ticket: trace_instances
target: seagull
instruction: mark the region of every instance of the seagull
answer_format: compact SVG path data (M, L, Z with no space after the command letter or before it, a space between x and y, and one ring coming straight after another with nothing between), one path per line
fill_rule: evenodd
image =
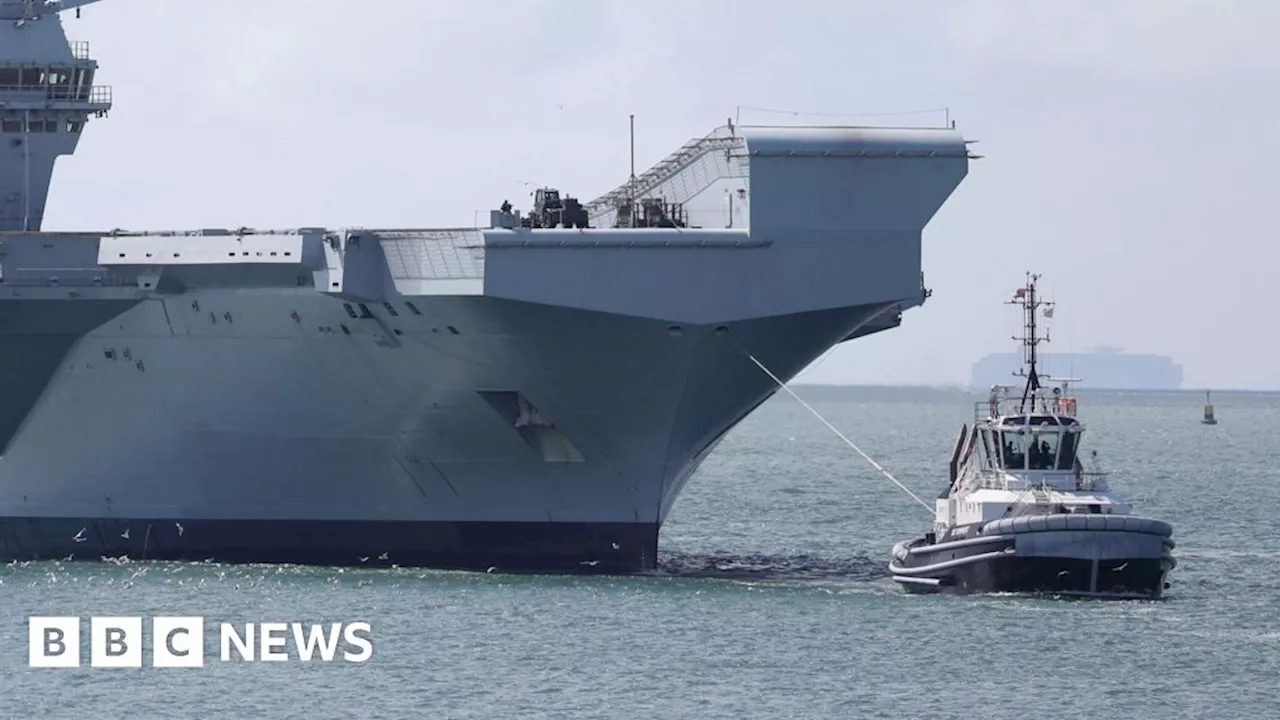
M1070 574L1068 570L1064 570L1059 572L1057 576L1060 577Z
M1112 571L1120 571L1127 567L1128 564L1127 560L1126 562L1112 569Z
M598 560L595 560L591 561L583 561L579 563L582 565L594 566L598 565L599 561Z
M615 542L611 543L613 551L614 550L619 550L620 548L619 544Z
M183 526L179 523L175 522L176 527L178 532L178 536L180 537L184 534L184 530Z
M129 539L130 535L130 530L127 528L121 536L121 538L125 539Z
M369 557L365 556L366 557L360 557L358 558L362 564L368 561Z
M497 570L496 566L491 566L487 569L487 573L492 573L496 571Z
M384 551L381 555L377 556L379 560L387 560L388 558L388 553Z
M84 542L88 539L84 537L87 527L81 528L79 532L71 538L77 543Z

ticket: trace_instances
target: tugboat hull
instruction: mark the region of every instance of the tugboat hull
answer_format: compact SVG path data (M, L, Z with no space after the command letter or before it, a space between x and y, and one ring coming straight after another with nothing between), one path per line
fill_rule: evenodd
M1161 521L1130 516L1061 515L1012 518L988 523L972 538L932 544L927 537L900 543L895 547L889 570L906 591L916 593L1038 593L1118 599L1159 599L1167 587L1166 576L1176 566L1170 525Z

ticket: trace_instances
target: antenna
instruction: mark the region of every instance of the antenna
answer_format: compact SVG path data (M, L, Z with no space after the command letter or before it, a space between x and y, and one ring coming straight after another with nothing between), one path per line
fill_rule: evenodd
M630 182L634 183L636 179L635 170L635 133L634 114L630 114Z
M1049 342L1047 334L1042 338L1037 335L1036 311L1042 306L1052 307L1055 303L1038 300L1036 284L1041 275L1028 272L1026 286L1016 289L1014 299L1007 304L1018 304L1023 308L1025 336L1012 338L1023 344L1025 368L1014 375L1027 378L1020 404L1020 412L1025 412L1027 402L1033 392L1041 388L1040 377L1037 370L1037 350L1039 342ZM1051 316L1051 312L1046 312L1046 316Z

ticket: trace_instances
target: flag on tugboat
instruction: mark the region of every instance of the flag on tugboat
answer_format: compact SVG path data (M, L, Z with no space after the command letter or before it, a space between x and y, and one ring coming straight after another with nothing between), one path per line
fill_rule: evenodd
M1043 314L1045 318L1053 318L1054 309L1052 305L1045 307Z
M1026 293L1026 289L1021 287L1015 291L1014 299L1021 299L1025 297Z

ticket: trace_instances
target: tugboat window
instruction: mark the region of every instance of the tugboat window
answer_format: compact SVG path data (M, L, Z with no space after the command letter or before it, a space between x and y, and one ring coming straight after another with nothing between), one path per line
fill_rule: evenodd
M1027 469L1027 447L1030 438L1025 434L1015 431L1006 431L1000 433L1002 440L1002 457L1004 468L1014 470Z
M1032 470L1050 470L1055 468L1055 461L1057 457L1060 433L1055 432L1040 432L1032 434L1032 441L1028 450L1028 467Z
M985 457L989 459L994 463L997 456L995 449L997 446L992 431L983 429L980 433L984 451L985 451Z
M1070 471L1074 469L1077 446L1079 435L1077 432L1063 432L1061 440L1061 451L1057 460L1056 469L1060 471Z

